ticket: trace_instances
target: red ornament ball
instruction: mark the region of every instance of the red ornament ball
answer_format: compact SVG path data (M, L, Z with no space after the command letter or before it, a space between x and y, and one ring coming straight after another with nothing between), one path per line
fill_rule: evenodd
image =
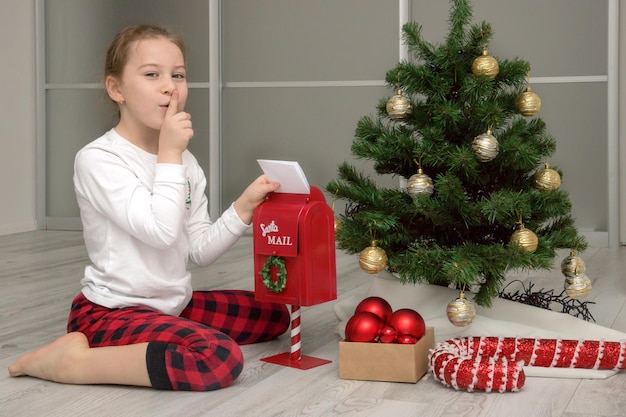
M408 335L413 336L417 341L425 334L426 328L424 320L421 315L414 310L406 308L393 312L387 323L389 325L395 327L399 339L403 336Z
M360 312L351 317L347 322L345 332L347 342L374 342L379 336L384 323L376 314L369 312Z
M395 328L391 326L385 324L382 328L379 338L380 343L395 343L397 338L397 333Z
M357 306L355 310L355 314L362 312L370 312L375 314L380 317L383 322L387 322L393 311L391 305L384 299L380 297L372 296L361 301Z
M417 342L417 338L411 335L407 335L409 334L401 336L398 338L397 339L397 343L402 344L416 344Z

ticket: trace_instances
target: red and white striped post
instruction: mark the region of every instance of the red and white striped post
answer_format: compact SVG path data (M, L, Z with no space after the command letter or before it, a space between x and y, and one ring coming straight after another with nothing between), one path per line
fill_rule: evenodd
M291 361L301 361L301 336L300 332L301 328L300 311L300 306L296 305L291 305Z
M301 354L301 311L299 305L291 305L291 351L260 359L265 362L266 362L305 370L332 362L332 361L315 357L307 356Z

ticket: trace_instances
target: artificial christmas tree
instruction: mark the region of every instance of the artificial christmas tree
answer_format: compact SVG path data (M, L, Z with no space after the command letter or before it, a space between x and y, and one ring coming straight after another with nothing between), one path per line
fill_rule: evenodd
M395 95L380 101L376 116L364 116L358 123L351 151L359 159L371 160L376 173L414 180L407 189L379 187L376 182L346 162L340 165L337 178L325 187L335 198L347 201L345 214L340 216L341 228L336 231L337 246L351 253L359 253L374 242L387 256L386 268L406 283L423 282L447 286L453 285L461 291L478 287L474 301L488 307L501 289L507 269L551 269L559 248L582 253L588 244L575 228L568 192L559 189L562 173L555 167L551 168L560 178L536 184L535 175L548 167L547 160L556 150L556 141L547 131L545 122L536 115L541 105L538 95L528 97L530 64L523 60L500 60L490 55L487 48L493 34L489 23L472 24L472 8L467 0L452 0L448 35L442 44L434 44L422 39L420 26L412 21L403 27L403 37L412 59L400 62L386 74L386 80ZM422 176L418 185L416 173Z

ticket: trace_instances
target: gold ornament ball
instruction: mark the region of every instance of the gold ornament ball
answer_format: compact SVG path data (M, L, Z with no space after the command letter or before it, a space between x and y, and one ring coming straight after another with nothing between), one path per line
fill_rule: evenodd
M523 224L512 234L510 240L510 244L516 246L517 246L527 253L534 253L538 246L538 238L536 234L532 231L530 229L526 229Z
M564 285L564 289L568 296L575 299L584 297L591 291L592 287L591 280L584 273L571 277L566 277Z
M465 298L462 292L459 297L448 304L446 311L448 319L454 326L461 327L465 327L472 323L476 315L476 309L473 303Z
M546 163L544 168L540 170L535 174L534 179L534 184L536 188L541 190L548 191L555 190L559 188L561 184L561 178L558 172L550 167L549 164Z
M522 94L518 96L515 103L517 111L522 115L526 117L531 117L535 115L540 111L541 107L541 100L537 94L532 91L530 87L528 87Z
M563 274L567 277L574 277L577 275L584 274L586 271L586 266L583 260L572 250L569 255L562 260L561 265L561 270Z
M487 49L484 49L481 56L477 57L473 62L472 67L472 73L477 76L485 75L491 78L495 78L499 72L499 65L497 60L493 57L489 55Z
M475 137L472 143L472 147L477 158L482 162L487 162L491 161L496 158L499 152L499 144L497 139L491 134L491 130L487 130L487 132L479 135Z
M397 90L397 94L392 97L387 101L386 108L387 113L391 119L402 119L411 114L412 114L412 106L410 100L403 95L401 90Z
M336 216L334 216L334 232L336 233L341 230L342 226L342 223L340 219Z
M386 267L388 259L386 254L384 250L376 246L376 242L372 241L370 246L361 251L359 257L359 264L362 270L366 272L371 274L375 274L381 271Z
M423 173L422 169L420 168L417 174L412 175L409 179L407 183L407 192L412 195L415 196L423 195L428 196L432 195L434 191L434 185L431 177Z

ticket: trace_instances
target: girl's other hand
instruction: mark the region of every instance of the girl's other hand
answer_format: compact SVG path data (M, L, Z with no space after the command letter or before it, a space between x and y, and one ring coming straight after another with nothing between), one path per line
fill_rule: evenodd
M190 114L183 111L179 111L179 94L178 90L173 90L168 107L165 113L163 122L160 129L158 154L157 163L173 163L182 164L182 154L187 148L190 141L194 134Z
M270 182L268 178L264 175L261 175L249 185L235 202L234 207L239 217L244 223L249 224L252 222L253 214L256 207L263 202L268 194L277 190L281 185L277 182Z

